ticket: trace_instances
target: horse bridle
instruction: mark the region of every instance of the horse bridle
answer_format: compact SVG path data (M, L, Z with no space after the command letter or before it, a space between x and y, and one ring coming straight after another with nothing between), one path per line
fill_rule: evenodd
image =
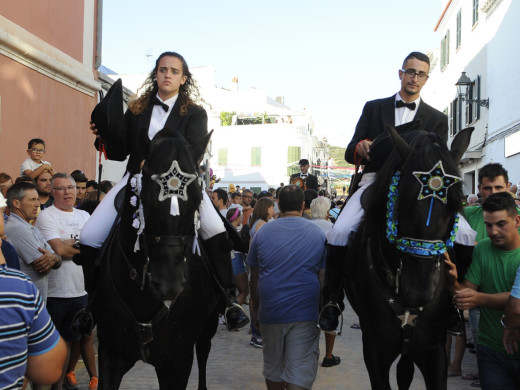
M138 229L137 246L142 235L143 238L145 259L141 276L132 264L122 249L123 256L129 268L130 276L131 280L139 281L138 286L143 291L147 280L150 281L151 276L148 271L149 263L150 265L149 246L162 246L183 247L183 257L185 263L188 255L188 246L192 239L196 240L198 219L198 214L197 210L194 220L195 236L193 239L193 234L187 235L164 235L147 232L144 222L144 217L141 202L141 186L140 182L142 173L148 174L152 179L154 175L146 164L142 165L141 173L134 175L131 182L131 186L136 198L136 204L139 203L136 220L139 220L139 227L133 226ZM173 160L171 170L174 166L181 172L177 162ZM160 192L159 201L165 200ZM187 200L187 192L183 198Z
M445 242L438 240L426 240L407 237L398 237L398 220L395 211L395 205L399 195L398 188L400 177L400 172L396 171L392 178L389 190L388 197L386 217L386 236L389 242L395 245L400 251L417 256L430 256L441 255L454 245L455 237L458 230L459 215L455 216L453 227L448 238Z
M433 257L435 261L434 272L432 276L431 293L428 303L432 300L440 280L441 259L441 255L449 249L453 247L455 238L458 228L458 214L455 218L453 227L448 238L445 243L439 240L426 240L407 237L399 237L397 230L398 222L395 210L395 206L399 194L398 189L400 177L400 172L396 171L393 176L389 188L386 218L386 237L389 242L394 245L399 252L419 258ZM396 315L402 322L400 327L404 328L408 325L411 327L415 326L415 320L424 309L424 306L418 307L403 307L396 299L399 292L401 271L403 266L403 260L402 255L399 255L400 264L395 274L391 270L386 262L382 253L379 254L383 261L383 270L386 275L387 282L394 290L395 296L393 296L383 284L381 280L377 274L373 265L373 258L371 242L368 238L367 249L368 251L367 256L369 263L369 269L374 275L375 279L379 284L385 299ZM381 242L378 247L381 251Z

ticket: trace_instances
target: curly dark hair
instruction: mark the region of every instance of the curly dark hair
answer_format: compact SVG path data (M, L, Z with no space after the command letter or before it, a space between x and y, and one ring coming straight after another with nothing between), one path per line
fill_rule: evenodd
M169 56L177 58L181 61L183 74L186 78L185 83L179 87L178 99L180 104L180 112L182 116L187 115L188 107L196 102L203 102L200 96L199 90L196 82L193 78L185 59L179 54L175 52L164 52L158 57L154 68L141 87L139 88L138 93L142 91L142 93L129 102L129 109L135 114L139 114L143 112L152 98L158 91L158 86L156 80L156 76L160 60L165 56Z

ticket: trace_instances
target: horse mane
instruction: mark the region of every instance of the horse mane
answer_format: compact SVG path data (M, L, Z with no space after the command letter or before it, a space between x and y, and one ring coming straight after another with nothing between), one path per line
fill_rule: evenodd
M362 203L366 214L366 220L376 222L372 226L380 227L385 225L387 203L390 183L396 171L401 171L400 190L397 205L397 214L401 208L406 211L417 199L418 193L413 189L418 187L419 182L410 174L415 171L427 172L431 170L438 161L442 161L445 172L451 175L460 176L459 170L445 143L437 134L420 130L405 133L402 137L410 146L413 150L406 156L401 156L394 148L377 174L376 181L365 191ZM462 184L459 182L449 188L447 204L451 214L461 211ZM408 191L403 189L411 189Z

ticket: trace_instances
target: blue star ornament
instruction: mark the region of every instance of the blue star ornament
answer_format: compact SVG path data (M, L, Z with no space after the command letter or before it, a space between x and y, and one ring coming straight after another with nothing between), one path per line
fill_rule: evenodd
M428 172L412 172L421 185L421 189L418 198L420 200L430 197L434 197L446 204L447 202L447 198L448 188L461 180L461 178L456 176L450 175L445 173L441 160Z
M188 199L187 186L196 179L197 175L183 172L180 168L178 162L174 159L168 171L159 175L153 175L152 179L158 183L161 188L158 199L159 201L163 201L174 196L185 201Z

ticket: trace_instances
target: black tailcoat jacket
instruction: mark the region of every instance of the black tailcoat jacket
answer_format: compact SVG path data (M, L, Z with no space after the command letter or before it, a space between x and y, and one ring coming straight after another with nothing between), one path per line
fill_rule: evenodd
M302 188L302 190L309 189L313 189L317 191L318 191L318 184L317 177L311 174L308 174L306 179L304 183L305 187L306 188ZM290 185L295 179L300 178L300 172L299 172L290 176Z
M395 122L395 95L387 98L370 101L366 103L363 109L362 114L356 126L356 129L353 137L346 149L345 156L346 161L355 165L354 154L356 146L360 141L367 139L372 141L379 135L385 132L388 125L394 126ZM435 133L445 142L447 142L448 136L448 119L446 115L427 104L422 98L421 100L414 119L411 124L402 126L403 131L415 129L419 129ZM360 164L366 164L365 172L371 171L369 162L363 161Z
M147 158L150 144L148 133L152 112L154 106L151 102L142 113L136 115L128 109L125 115L125 133L118 137L117 141L107 145L105 145L108 159L119 161L124 161L129 154L130 156L127 166L127 170L131 175L139 172L141 162ZM193 104L189 105L187 114L181 117L179 99L177 99L166 121L164 128L158 132L155 136L165 135L179 133L183 135L186 140L190 145L207 135L207 112L201 107Z

